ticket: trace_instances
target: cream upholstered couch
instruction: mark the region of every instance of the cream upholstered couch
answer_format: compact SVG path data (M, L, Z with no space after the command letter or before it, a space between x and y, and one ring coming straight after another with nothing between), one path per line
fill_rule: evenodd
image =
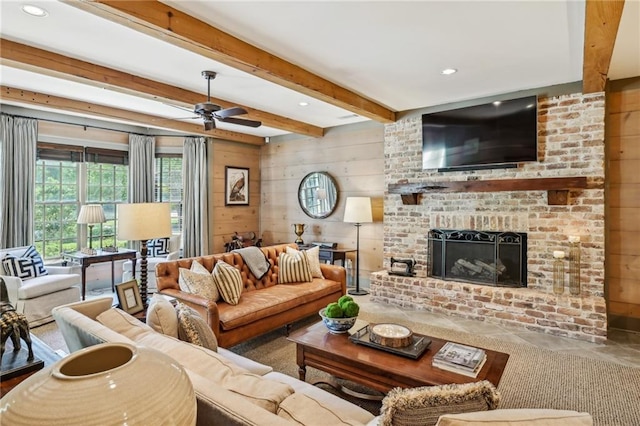
M216 352L158 333L136 319L112 306L112 298L103 298L56 307L53 314L70 350L74 351L102 342L124 342L152 347L160 350L179 361L186 369L194 386L198 400L198 425L249 425L282 426L294 424L301 425L392 425L421 426L434 424L432 414L422 418L417 414L430 409L424 407L425 395L420 393L420 388L408 389L406 394L397 388L382 403L388 412L376 417L359 407L309 384L273 371L271 367L250 360L223 348L218 348ZM437 424L441 426L503 425L534 426L558 425L571 426L592 426L593 422L590 414L571 411L540 409L496 410L442 415ZM435 400L441 400L443 396L436 391ZM468 407L468 400L460 404ZM389 410L391 402L396 405Z
M157 332L137 319L112 306L112 298L100 298L59 307L55 309L53 315L71 352L102 342L124 342L152 347L165 353L180 362L189 374L198 398L198 425L265 425L282 426L295 424L302 425L375 425L377 421L372 414L357 406L314 386L283 374L274 372L271 367L260 364L221 348L215 352Z
M24 314L31 328L52 321L51 311L53 307L81 300L80 299L80 289L81 279L80 275L68 273L69 268L46 265L42 265L42 259L38 256L39 260L35 263L40 263L42 269L46 274L28 278L27 269L31 269L33 266L24 265L24 270L12 271L7 270L2 261L7 256L26 259L24 256L32 246L0 249L0 276L4 279L7 289L9 300L17 312Z

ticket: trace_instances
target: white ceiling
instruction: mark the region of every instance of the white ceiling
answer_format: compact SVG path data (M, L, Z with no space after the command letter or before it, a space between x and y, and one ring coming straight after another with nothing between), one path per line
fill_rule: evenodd
M581 80L584 30L584 0L522 1L197 1L173 0L163 2L243 40L395 111L402 111ZM3 38L201 93L206 99L206 81L200 76L203 69L220 73L212 83L212 96L325 128L369 119L269 82L60 2L51 0L27 1L44 8L50 13L46 18L31 17L20 10L25 1L0 0L0 33ZM0 84L12 87L172 118L190 116L188 112L154 101L10 67L4 64L0 66ZM609 74L612 79L640 76L640 0L627 0ZM264 126L256 129L220 123L219 128L260 136L275 136L288 132ZM450 76L441 76L440 71L450 66L460 71ZM137 123L147 127L161 127L163 122ZM299 107L300 100L308 102L310 106ZM21 105L2 99L2 103Z

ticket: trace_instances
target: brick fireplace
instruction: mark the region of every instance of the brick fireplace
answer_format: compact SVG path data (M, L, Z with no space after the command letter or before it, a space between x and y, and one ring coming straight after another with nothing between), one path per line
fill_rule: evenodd
M423 183L438 188L438 183L470 180L529 179L584 176L590 185L585 189L571 190L567 205L552 203L546 190L519 190L491 192L449 192L427 191L421 194L416 205L403 204L402 196L386 192L384 204L384 270L372 274L370 288L372 301L443 313L473 319L521 327L539 332L597 342L606 340L607 327L604 289L604 93L585 95L577 93L538 99L538 162L520 164L518 168L439 173L422 169L421 116L410 117L385 126L385 182L387 186L398 182ZM451 229L496 232L507 230L527 235L526 274L526 287L510 287L487 285L449 277L445 279L430 274L429 232L434 229ZM561 296L553 293L553 251L569 251L569 236L581 236L581 294L576 296L570 295L567 287ZM390 276L387 272L391 258L414 258L417 262L415 277ZM569 270L568 260L565 269Z

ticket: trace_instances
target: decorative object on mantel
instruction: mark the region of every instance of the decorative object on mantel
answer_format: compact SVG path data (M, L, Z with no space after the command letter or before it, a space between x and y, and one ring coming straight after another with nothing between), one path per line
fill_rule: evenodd
M299 224L293 224L294 232L295 233L297 237L295 241L294 242L299 245L303 245L304 243L303 239L301 237L304 232L306 228L306 225L301 223L297 223Z
M371 201L370 197L347 197L343 222L354 223L357 231L356 258L356 290L349 290L348 293L354 295L365 295L369 293L368 291L360 289L359 282L359 229L362 223L368 223L372 222L372 214Z
M603 189L603 183L589 183L586 176L575 177L542 178L520 179L480 180L458 181L428 182L421 183L417 182L411 183L402 181L396 184L389 184L388 189L390 194L400 194L404 205L418 205L419 194L432 192L437 193L482 192L527 191L547 190L548 194L548 205L569 205L569 191L581 189Z
M89 249L82 248L82 253L89 255L94 255L98 253L92 248L92 230L95 224L100 223L104 223L106 220L102 205L96 204L89 204L85 205L82 205L77 219L77 224L87 224L89 231Z
M415 276L414 268L416 264L416 261L412 259L397 259L393 257L390 258L391 268L388 275L409 276Z
M580 236L573 235L569 237L570 248L569 251L569 288L571 295L575 296L580 295L581 289L580 279L581 269Z
M168 237L172 236L170 203L133 203L129 204L117 204L117 235L119 239L141 241L140 258L141 258L140 281L140 293L142 300L144 309L147 309L147 260L148 250L147 246L148 240L159 238Z
M564 293L564 278L565 272L564 265L565 251L554 251L553 254L554 259L553 268L553 289L554 293L559 295Z
M136 425L167 424L196 425L196 396L188 376L180 364L160 351L147 347L121 343L103 343L72 353L41 373L29 377L2 398L0 406L3 424L56 425L86 425L90 424L113 425ZM166 397L167 388L171 390L171 398ZM141 386L145 390L141 398Z

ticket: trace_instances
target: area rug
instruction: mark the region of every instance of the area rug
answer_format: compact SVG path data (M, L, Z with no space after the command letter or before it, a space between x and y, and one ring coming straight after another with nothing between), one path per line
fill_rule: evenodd
M502 396L500 408L547 408L588 412L593 416L594 425L609 426L640 425L640 369L625 366L605 361L558 353L528 345L514 343L418 323L403 321L403 325L409 326L414 332L511 354L498 388ZM283 330L278 330L231 348L234 352L270 366L275 370L294 377L298 377L295 353L295 344L287 340ZM360 319L373 323L396 322L397 318L367 312L360 315ZM307 381L327 380L327 374L312 368L307 368ZM362 401L353 401L378 415L379 404ZM294 324L295 328L305 327L318 319L313 318Z
M596 426L621 426L640 425L640 369L600 360L558 353L528 345L514 343L404 320L403 324L410 327L414 332L502 352L509 353L510 357L498 387L502 397L500 408L548 408L573 410L587 412L592 415ZM295 344L287 340L284 329L280 329L231 348L234 352L273 367L276 371L298 378L298 369L295 360ZM52 348L66 350L66 346L55 324L51 323L31 330ZM396 317L366 312L358 317L365 321L375 323L399 321ZM350 400L375 414L379 413L380 403L352 398L340 393L343 398ZM330 378L327 374L313 368L308 368L306 378L308 382L325 381ZM317 321L319 317L311 317L293 324L293 330L305 327ZM367 390L349 383L340 382L359 391ZM329 386L318 385L329 392L340 394Z

